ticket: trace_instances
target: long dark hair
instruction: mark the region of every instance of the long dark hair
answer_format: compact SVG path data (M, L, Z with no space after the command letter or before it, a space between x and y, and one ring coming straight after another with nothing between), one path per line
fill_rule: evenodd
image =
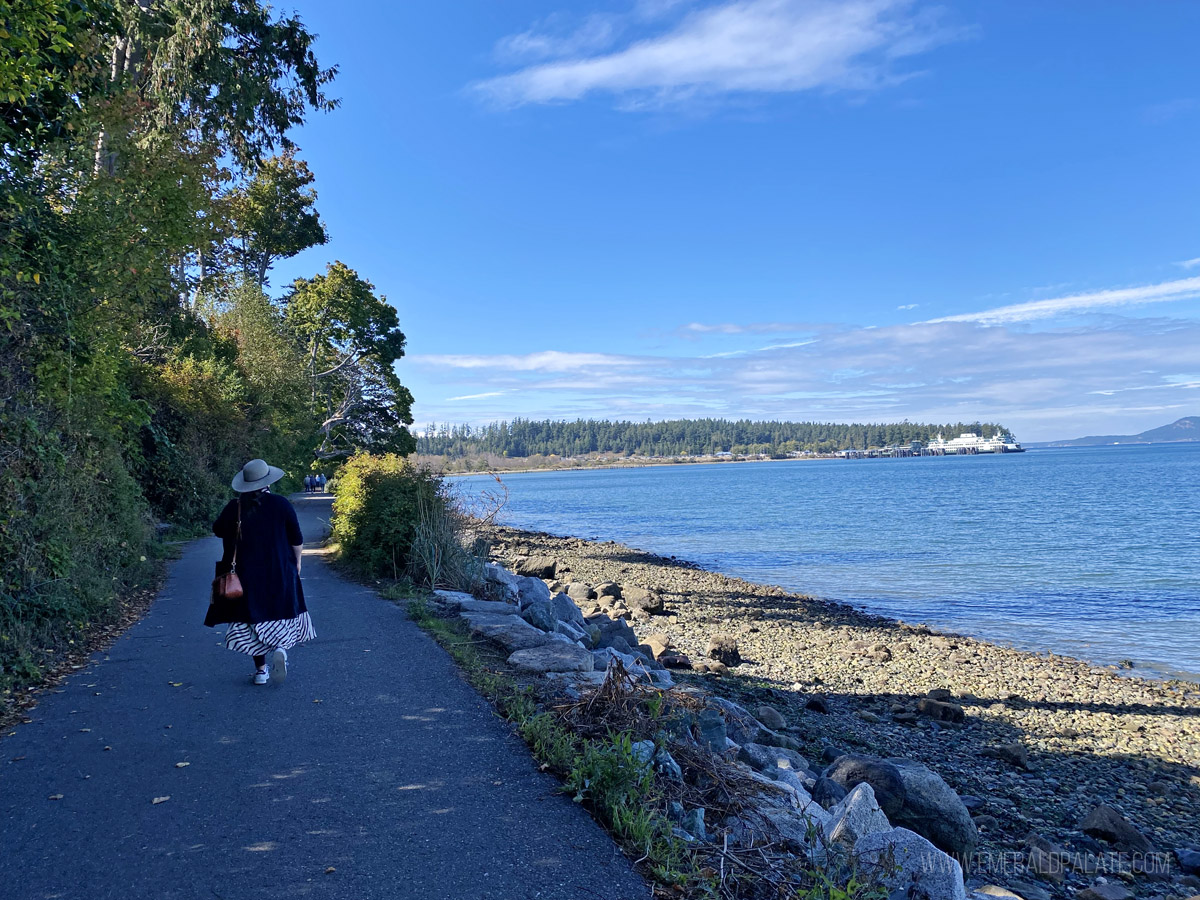
M270 493L269 487L264 487L258 490L242 493L240 498L241 508L243 514L254 512L260 506L263 496Z

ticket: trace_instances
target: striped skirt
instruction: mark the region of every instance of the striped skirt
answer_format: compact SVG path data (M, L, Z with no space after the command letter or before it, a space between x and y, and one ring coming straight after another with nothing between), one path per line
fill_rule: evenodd
M308 611L295 618L257 623L229 623L224 644L230 650L255 656L264 656L276 649L289 649L298 644L315 638L315 632Z

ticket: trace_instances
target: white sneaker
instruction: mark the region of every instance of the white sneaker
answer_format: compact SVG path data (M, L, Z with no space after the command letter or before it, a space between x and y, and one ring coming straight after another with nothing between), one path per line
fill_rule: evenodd
M269 673L269 667L267 667L262 670L257 670L253 677L253 683L256 685L262 685L267 684L270 676Z
M270 680L273 684L279 685L285 680L287 672L287 655L285 650L281 649L275 649L271 655L271 663L268 667Z

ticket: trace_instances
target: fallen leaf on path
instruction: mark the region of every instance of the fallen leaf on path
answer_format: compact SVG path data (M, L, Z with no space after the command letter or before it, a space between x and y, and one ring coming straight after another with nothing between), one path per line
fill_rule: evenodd
M112 747L110 746L106 746L102 749L105 751L111 751L112 749Z
M182 768L190 766L190 762L182 761L184 762L177 762L175 765L176 768Z
M92 729L88 728L83 728L79 730L82 733L90 733Z
M171 796L167 795L168 796L155 797L152 801L152 805L156 805L164 802L169 800Z
M318 704L324 702L320 699L315 699L311 702Z
M14 762L26 759L26 756L22 755L23 756L17 756L10 759Z
M64 794L53 794L55 795L50 795L48 799L53 800L59 800L63 799Z
M325 874L331 874L335 872L336 871L335 867L331 866L330 866L325 869Z
M170 685L176 687L178 687L183 686L183 682L171 682Z

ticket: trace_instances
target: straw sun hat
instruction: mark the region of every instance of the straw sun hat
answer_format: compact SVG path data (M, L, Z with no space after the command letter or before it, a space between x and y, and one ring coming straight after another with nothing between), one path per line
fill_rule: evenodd
M257 491L281 479L285 474L283 470L269 465L262 459L254 459L245 464L232 481L233 490L240 493Z

